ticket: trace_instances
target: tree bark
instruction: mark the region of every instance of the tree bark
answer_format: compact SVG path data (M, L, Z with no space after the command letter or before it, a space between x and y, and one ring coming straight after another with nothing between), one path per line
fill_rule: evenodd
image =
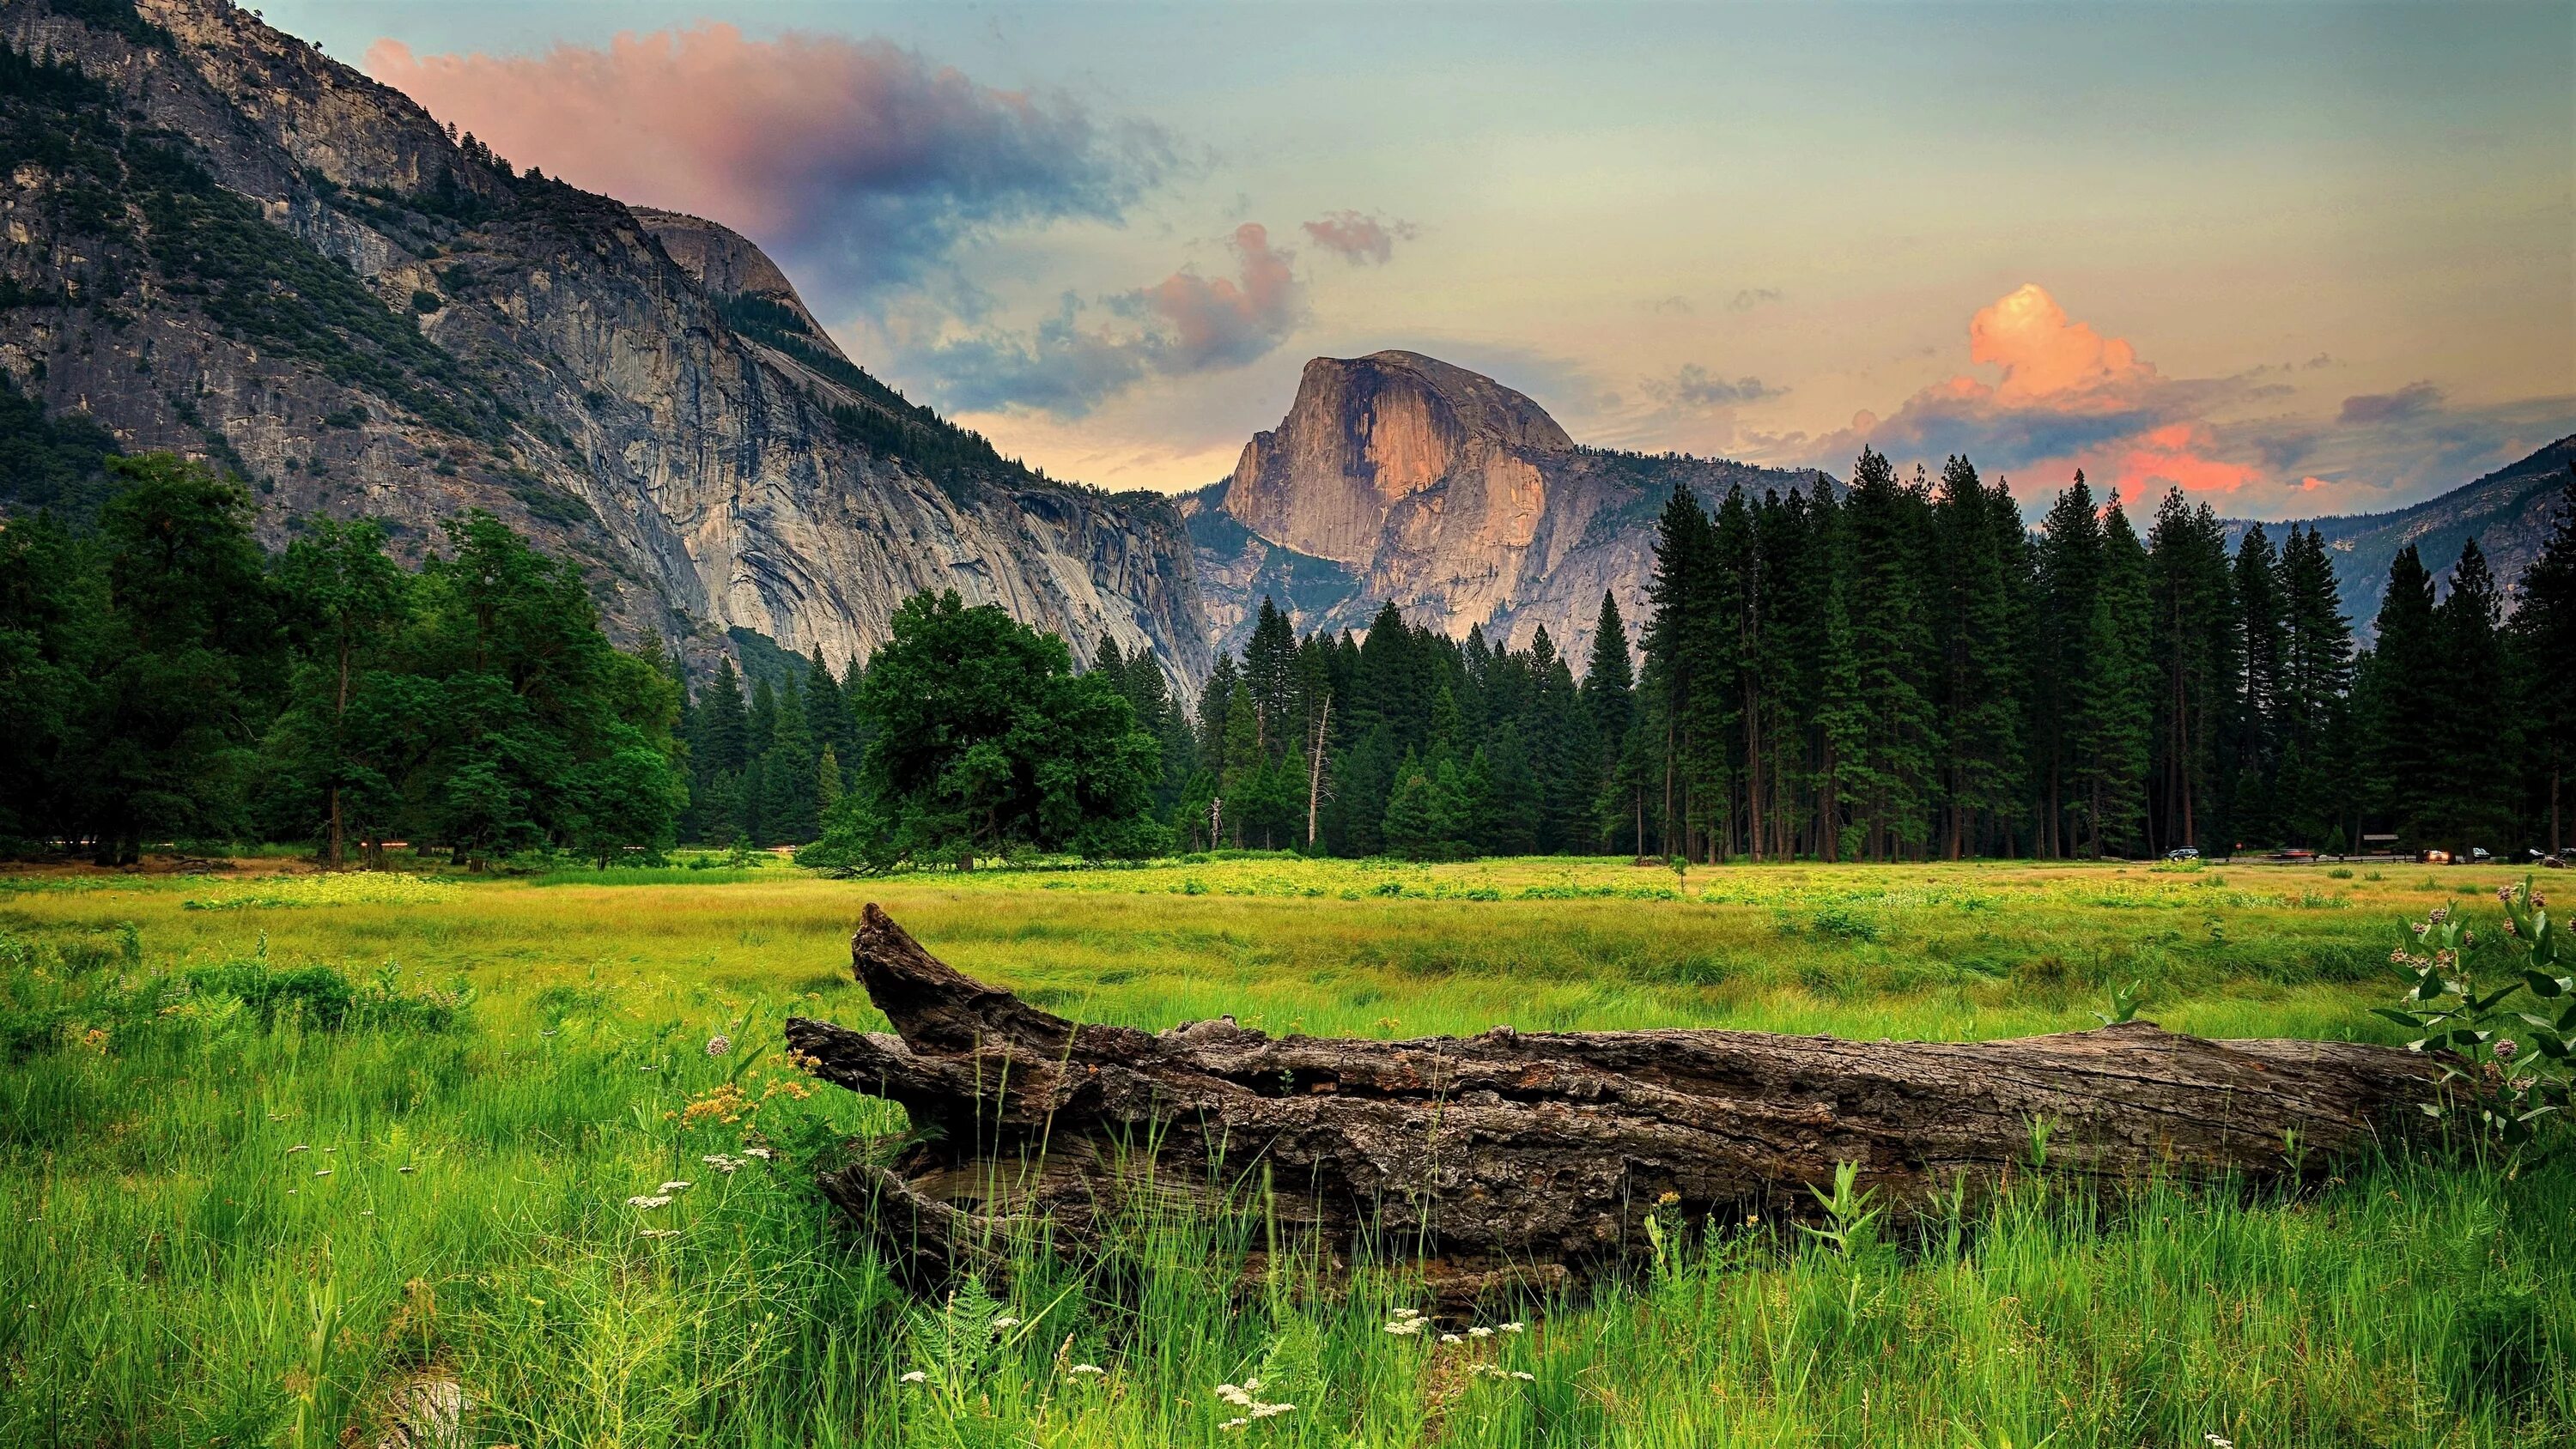
M903 1104L916 1133L890 1165L860 1165L824 1178L824 1191L926 1282L964 1263L998 1271L1010 1235L1043 1226L1057 1250L1093 1249L1117 1215L1144 1208L1206 1216L1245 1204L1340 1263L1367 1256L1420 1260L1444 1302L1462 1302L1496 1286L1575 1284L1645 1250L1644 1219L1658 1208L1684 1222L1815 1216L1814 1188L1856 1163L1859 1185L1900 1224L1956 1191L1972 1206L2034 1163L2035 1123L2046 1128L2044 1171L2111 1194L2158 1174L2264 1182L2326 1171L2335 1159L2418 1128L2440 1087L2441 1062L2391 1047L2310 1041L2208 1041L2137 1022L2084 1032L1985 1043L1876 1043L1717 1030L1520 1034L1501 1026L1477 1037L1385 1041L1268 1036L1223 1018L1149 1033L1058 1018L938 962L871 903L853 943L856 975L897 1034L872 1034L796 1017L784 1029L801 1066L829 1083Z

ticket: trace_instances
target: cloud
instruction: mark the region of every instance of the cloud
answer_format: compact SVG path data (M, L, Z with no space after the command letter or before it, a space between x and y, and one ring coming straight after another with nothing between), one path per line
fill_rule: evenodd
M1784 298L1782 291L1770 288L1752 288L1738 291L1729 303L1730 309L1737 312L1746 312L1764 304L1781 302Z
M1975 312L1969 323L1969 359L1994 371L1992 381L1962 374L1923 388L1885 417L1863 410L1848 427L1816 437L1758 434L1754 440L1772 455L1825 467L1842 466L1865 444L1904 462L1935 462L1954 452L2053 490L2078 467L2135 501L2172 488L2219 499L2237 516L2301 516L2382 509L2465 483L2576 428L2576 399L2547 397L2471 407L2455 407L2432 382L2414 382L2389 393L2349 396L2332 416L2250 415L2253 408L2275 404L2287 389L2258 379L2281 369L2261 368L2229 378L2185 379L2165 376L2130 343L2073 318L2043 288L2028 284ZM2025 488L2022 501L2036 506L2045 492ZM2305 368L2332 364L2320 353Z
M1884 419L1864 410L1847 427L1808 442L1804 460L1820 466L1841 466L1864 444L1903 460L1936 461L1952 452L1972 456L1993 471L2037 471L2062 478L2079 466L2129 492L2175 485L2190 491L2232 493L2265 476L2257 469L2212 455L2220 442L2204 421L2213 408L2247 395L2250 385L2242 379L2184 380L2166 378L2129 343L2073 318L2043 287L2028 283L1974 313L1968 327L1970 360L2000 373L1992 383L1964 373L1922 389Z
M2344 399L2337 420L2346 424L2380 423L2420 415L2439 406L2444 396L2441 390L2428 381L2417 381L2388 394L2350 396Z
M1081 417L1147 376L1179 376L1238 368L1275 350L1304 318L1303 288L1293 269L1293 253L1273 248L1263 225L1245 222L1227 240L1237 264L1235 277L1208 277L1186 266L1155 285L1086 303L1068 293L1055 313L1026 336L989 328L910 349L909 363L929 376L940 401L962 411L1036 410L1064 418ZM1095 311L1106 315L1097 324L1086 320Z
M1340 256L1353 265L1388 263L1396 240L1410 241L1418 235L1418 229L1411 221L1389 220L1347 209L1301 224L1311 242Z
M388 38L368 49L364 68L513 161L631 202L698 214L745 232L817 283L819 302L838 305L943 268L958 244L1000 228L1075 219L1112 221L1178 165L1170 137L1148 124L1102 121L1067 96L995 89L889 42L790 32L770 41L749 40L734 26L712 22L675 30L619 34L603 48L562 43L542 55L419 54Z
M1758 377L1746 376L1732 382L1712 376L1701 364L1684 364L1670 379L1652 378L1643 380L1641 387L1647 395L1675 410L1694 410L1726 407L1778 396L1784 390L1766 386Z

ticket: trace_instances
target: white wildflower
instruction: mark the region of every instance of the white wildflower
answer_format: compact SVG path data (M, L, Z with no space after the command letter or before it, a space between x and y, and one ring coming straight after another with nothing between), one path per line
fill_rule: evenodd
M763 1146L752 1146L743 1149L746 1156L766 1161L774 1158L774 1152L770 1148Z
M1238 1407L1249 1407L1254 1401L1252 1394L1244 1388L1231 1383L1218 1385L1214 1392L1216 1397Z
M328 1176L332 1174L333 1169L327 1168L317 1170L314 1174L315 1177Z
M1219 1426L1221 1430L1234 1430L1244 1428L1249 1422L1248 1418L1238 1417L1224 1422Z
M1002 1316L994 1319L991 1326L994 1331L1001 1331L1018 1326L1024 1321L1019 1318L1008 1316Z
M926 1382L927 1376L926 1372L921 1370L914 1370L902 1374L899 1378L899 1382L905 1384L920 1384Z
M1419 1335L1426 1327L1428 1321L1420 1318L1400 1318L1384 1325L1384 1332L1392 1335L1403 1336Z
M626 1199L629 1206L647 1210L657 1209L669 1205L673 1199L667 1195L636 1195Z
M1511 1321L1500 1325L1500 1332L1517 1334L1525 1331L1525 1324L1520 1321Z
M1463 1341L1460 1335L1453 1333L1442 1333L1439 1337L1439 1341L1445 1345L1456 1345Z
M656 1191L663 1194L675 1194L689 1189L693 1185L690 1181L674 1180L662 1182Z
M1107 1371L1098 1365L1087 1363L1080 1363L1071 1366L1067 1373L1077 1376L1105 1376Z
M1492 1337L1495 1332L1494 1328L1483 1326L1473 1326L1468 1331L1468 1337L1480 1339Z
M721 1174L730 1175L739 1169L743 1160L724 1154L703 1155L701 1161Z
M650 1239L665 1239L679 1236L679 1230L671 1229L646 1229L640 1231L639 1236Z
M1525 1382L1535 1382L1535 1377L1532 1373L1525 1371L1513 1371L1511 1377L1517 1380Z
M2215 1449L2235 1449L2233 1442L2215 1433L2204 1433L2204 1439Z
M720 1033L707 1040L705 1051L711 1057L722 1057L730 1051L731 1043L726 1035Z
M1295 1405L1286 1403L1261 1403L1251 1407L1249 1417L1253 1419L1266 1418L1293 1411Z

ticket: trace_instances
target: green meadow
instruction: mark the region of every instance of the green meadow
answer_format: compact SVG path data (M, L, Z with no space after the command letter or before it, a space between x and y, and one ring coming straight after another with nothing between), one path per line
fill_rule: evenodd
M916 1302L833 1221L810 1174L905 1128L897 1108L804 1081L774 1054L786 1014L883 1027L849 973L847 938L861 902L875 899L944 960L1065 1015L1152 1028L1223 1013L1272 1031L1368 1036L1680 1025L1957 1040L2087 1028L2134 982L2152 1019L2200 1035L2395 1039L2370 1012L2400 990L2387 958L2403 920L2447 901L2485 920L2504 873L2470 868L2073 865L1650 867L1568 858L1423 865L1253 857L841 881L778 865L486 879L300 874L263 862L208 876L16 875L0 894L0 1445L1390 1445L2459 1446L2576 1444L2576 1167L2354 1162L2306 1197L2161 1187L2112 1218L2037 1179L1995 1206L1892 1239L1859 1222L1838 1241L1766 1222L1694 1225L1652 1269L1578 1302L1528 1302L1454 1343L1386 1328L1426 1302L1394 1267L1328 1283L1283 1270L1247 1297L1231 1264L1260 1243L1261 1222L1138 1221L1110 1263L1082 1274L1028 1247L1010 1281ZM1257 1380L1258 1419L1216 1390Z

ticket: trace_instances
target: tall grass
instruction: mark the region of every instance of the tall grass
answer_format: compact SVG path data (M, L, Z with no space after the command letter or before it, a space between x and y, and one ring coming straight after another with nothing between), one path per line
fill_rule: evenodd
M447 897L186 908L188 886L16 893L0 932L0 1444L375 1443L418 1383L461 1384L479 1444L1302 1445L2178 1445L2548 1445L2576 1439L2576 1172L2560 1165L2509 1177L2378 1163L2300 1202L2161 1187L2114 1219L2038 1188L1901 1242L1837 1245L1761 1222L1691 1225L1661 1266L1582 1303L1497 1306L1529 1327L1453 1343L1384 1331L1395 1309L1429 1306L1399 1275L1371 1270L1344 1285L1252 1271L1263 1219L1133 1222L1096 1273L1018 1243L1009 1280L915 1303L833 1221L807 1180L849 1140L900 1131L895 1108L801 1082L767 1051L785 1010L881 1026L845 975L849 916L873 895L945 957L1077 1015L1155 1027L1221 1010L1363 1035L1537 1025L1721 1024L1949 1038L2084 1025L2108 981L2154 963L2148 1016L2219 1034L2359 1035L2380 989L2347 966L2422 889L2412 880L2356 888L2355 909L2313 911L2238 870L2157 879L2099 871L1802 871L1813 898L1702 901L1729 873L1694 871L1681 901L1338 895L1345 883L1625 884L1625 869L1534 863L1422 873L1260 861L854 886L772 871L735 884L473 884ZM357 1005L334 1014L271 982L324 967ZM2244 903L2128 904L2129 887L2243 891ZM1297 1407L1232 1430L1219 1384ZM1877 940L1815 928L1826 908L1868 913ZM1281 877L1328 896L1219 889Z

